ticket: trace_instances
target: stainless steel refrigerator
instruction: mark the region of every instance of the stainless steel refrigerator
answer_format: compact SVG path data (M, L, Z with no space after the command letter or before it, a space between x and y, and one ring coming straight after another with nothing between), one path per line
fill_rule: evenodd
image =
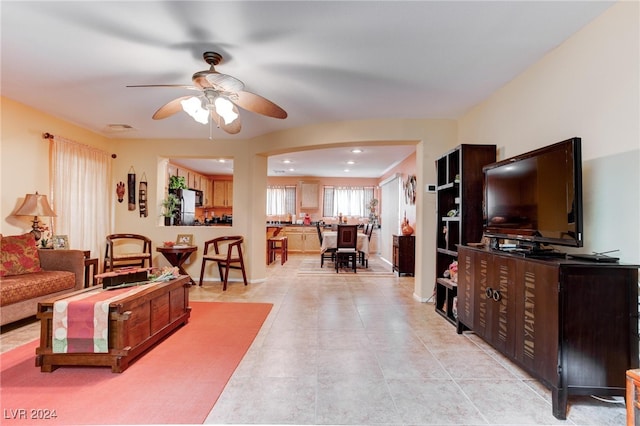
M194 225L195 217L196 195L195 191L186 189L178 190L178 196L180 200L180 225Z

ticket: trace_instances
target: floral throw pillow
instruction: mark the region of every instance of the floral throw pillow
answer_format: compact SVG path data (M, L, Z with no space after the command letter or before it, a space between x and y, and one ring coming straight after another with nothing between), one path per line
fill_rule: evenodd
M27 232L27 234L16 236L2 236L0 240L0 251L1 255L0 270L0 277L23 274L42 271L35 239L33 234Z

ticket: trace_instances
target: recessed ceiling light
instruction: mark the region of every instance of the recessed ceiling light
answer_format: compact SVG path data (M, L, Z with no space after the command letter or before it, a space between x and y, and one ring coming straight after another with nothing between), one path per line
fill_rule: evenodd
M223 163L227 162L226 161L226 159L219 159L218 162Z
M292 163L292 161L288 159L286 159L282 161L283 163L288 164Z
M348 159L347 164L351 165L355 164L355 161L351 160L349 160Z
M350 172L350 169L344 169L344 172Z
M362 153L363 151L362 149L356 148L354 149L352 149L351 152L354 153Z
M291 172L296 171L294 170L296 169L292 168L287 169Z

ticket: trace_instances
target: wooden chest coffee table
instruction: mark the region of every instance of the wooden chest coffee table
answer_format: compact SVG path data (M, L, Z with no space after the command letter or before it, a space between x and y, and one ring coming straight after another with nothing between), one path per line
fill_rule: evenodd
M109 304L108 325L108 353L54 353L52 348L53 320L53 302L87 292L95 292L96 288L81 290L38 303L37 317L41 320L40 346L36 349L36 366L40 366L42 372L50 372L61 366L109 366L115 374L125 370L133 360L160 342L163 338L182 325L187 323L190 315L189 298L190 276L181 276L171 281L149 284L139 292Z

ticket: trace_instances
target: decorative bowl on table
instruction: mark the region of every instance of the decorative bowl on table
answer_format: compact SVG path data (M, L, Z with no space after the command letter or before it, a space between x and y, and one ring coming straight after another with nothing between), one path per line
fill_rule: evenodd
M175 242L173 241L166 241L163 243L165 247L173 247L175 244Z

